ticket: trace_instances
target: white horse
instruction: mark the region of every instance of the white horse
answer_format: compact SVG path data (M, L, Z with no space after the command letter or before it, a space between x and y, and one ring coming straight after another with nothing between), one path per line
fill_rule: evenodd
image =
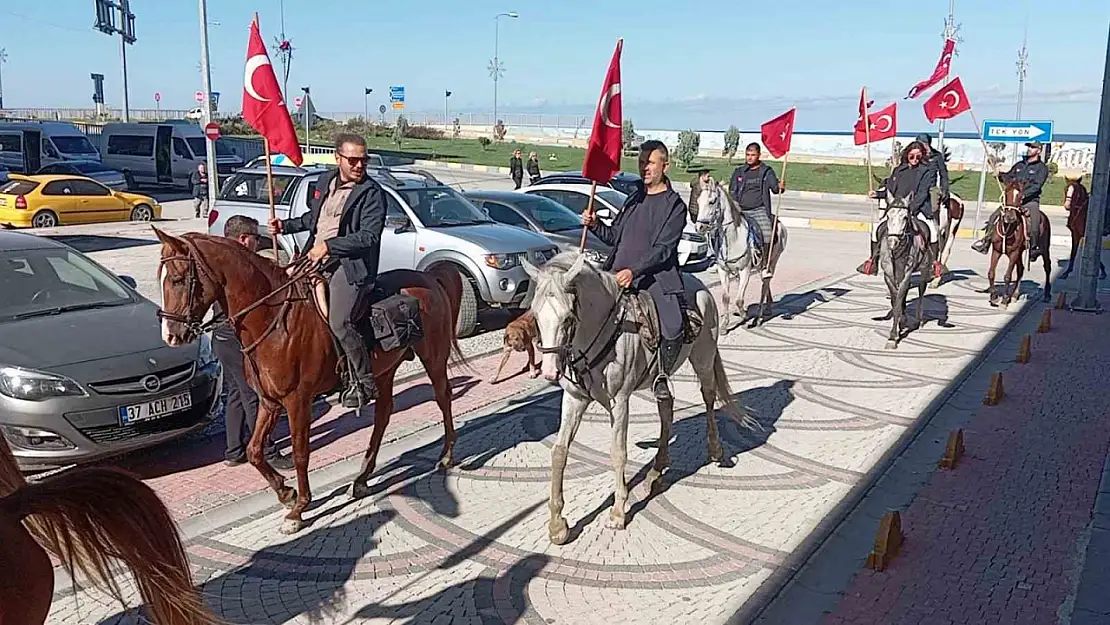
M749 233L751 226L747 220L734 205L726 190L715 180L710 178L708 183L701 191L697 198L697 224L699 231L708 234L723 292L723 304L720 324L725 334L744 323L748 318L745 302L745 294L751 274L758 266L754 262ZM768 306L773 306L773 297L770 286L770 279L787 243L787 230L779 221L770 260L762 274L763 281L760 299L760 308L756 323L764 321Z
M612 426L611 459L615 474L614 502L606 526L614 530L625 528L628 488L625 479L630 398L634 392L650 388L654 384L656 353L646 346L632 294L621 289L611 274L597 271L576 252L564 252L538 268L524 261L524 268L536 283L532 309L539 330L543 377L551 382L560 381L563 391L560 426L552 453L552 474L549 507L549 537L552 543L562 545L570 538L567 521L564 517L563 481L569 450L587 407L595 400L610 412ZM683 274L686 298L705 321L693 342L682 347L676 367L688 358L699 381L707 415L708 457L718 463L724 456L713 411L718 400L724 404L728 413L745 427L759 428L759 423L745 414L734 401L716 343L716 306L706 286L692 275ZM647 478L648 487L654 487L670 463L669 446L674 400L658 401L661 423L658 450Z

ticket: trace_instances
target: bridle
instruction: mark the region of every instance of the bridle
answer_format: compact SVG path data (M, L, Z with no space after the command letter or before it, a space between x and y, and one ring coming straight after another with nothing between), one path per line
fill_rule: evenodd
M619 330L623 315L618 314L628 291L622 289L606 316L605 322L601 325L591 341L584 349L577 350L573 348L574 329L578 315L578 301L576 296L570 317L563 322L563 344L554 346L544 346L540 340L535 348L542 354L556 356L561 360L563 370L568 380L577 385L584 386L582 383L589 373L613 348L621 333L617 331L611 332L609 337L595 356L591 358L588 354L599 342L606 329L612 324L615 330Z

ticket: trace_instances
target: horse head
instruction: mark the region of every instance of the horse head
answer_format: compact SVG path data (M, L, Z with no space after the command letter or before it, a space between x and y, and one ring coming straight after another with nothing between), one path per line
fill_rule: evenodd
M1065 175L1065 198L1064 205L1066 209L1070 210L1073 206L1078 205L1081 207L1085 204L1089 197L1086 188L1082 185L1083 174L1073 178Z
M888 203L886 211L887 229L888 236L892 239L900 239L911 231L910 216L909 207L912 202L913 192L904 197L891 197Z
M1017 225L1021 221L1021 216L1020 212L1024 195L1025 181L1017 178L1013 178L1006 182L1003 192L1002 223L1008 231Z
M697 206L697 228L699 232L704 233L715 230L727 223L731 222L731 213L725 192L719 183L711 177L708 182L701 188L696 200Z
M593 269L586 263L584 255L572 252L567 252L558 255L539 268L524 260L523 267L535 284L531 307L539 332L539 350L541 354L541 368L545 379L550 382L558 381L573 335L572 328L577 321L578 297L576 280L583 273L594 273Z
M162 305L157 314L161 320L162 338L170 347L178 347L196 340L201 332L201 326L205 315L212 306L221 290L211 266L200 255L195 242L183 237L174 237L154 227L155 232L162 245L158 269L158 279L161 287Z

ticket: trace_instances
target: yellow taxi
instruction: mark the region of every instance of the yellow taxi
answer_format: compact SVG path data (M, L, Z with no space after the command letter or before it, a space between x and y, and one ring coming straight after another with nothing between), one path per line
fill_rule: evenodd
M63 225L117 221L149 221L161 218L162 208L153 198L145 195L113 190L90 178L74 175L36 175L30 176L11 174L8 181L0 184L0 226L45 228Z

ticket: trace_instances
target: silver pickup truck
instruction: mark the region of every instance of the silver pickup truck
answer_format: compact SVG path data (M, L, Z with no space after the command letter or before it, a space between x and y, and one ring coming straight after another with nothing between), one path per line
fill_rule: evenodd
M479 311L484 308L523 309L530 304L534 288L521 263L525 259L538 266L558 254L558 249L552 241L542 235L494 222L455 189L434 183L422 175L370 170L369 174L384 187L387 197L386 227L383 233L379 271L405 268L424 271L435 264L448 263L457 268L470 287L464 289L458 325L458 336L469 336L477 329ZM237 170L225 183L209 214L208 229L210 234L222 235L225 222L233 215L247 215L265 225L270 217L264 165ZM299 216L309 210L307 198L313 197L317 180L329 170L324 167L298 167L273 166L274 193L277 217L283 219ZM279 236L283 262L305 248L308 232ZM267 238L263 243L264 249L272 245Z

